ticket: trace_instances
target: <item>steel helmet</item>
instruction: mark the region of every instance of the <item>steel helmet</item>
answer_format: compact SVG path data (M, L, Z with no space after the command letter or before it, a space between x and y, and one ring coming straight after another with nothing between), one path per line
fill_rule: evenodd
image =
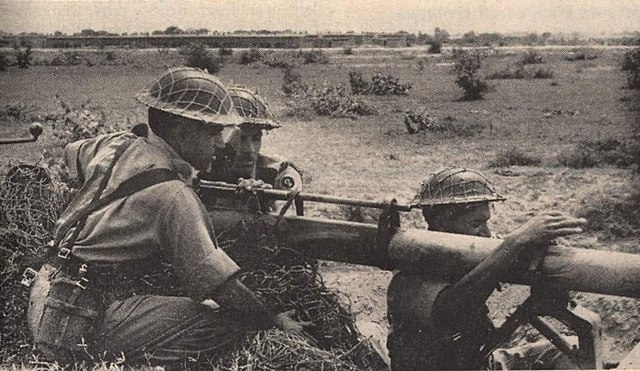
M182 67L175 67L167 70L152 84L138 93L136 98L143 104L169 113L207 123L225 126L239 125L242 121L233 106L233 102L225 86L216 78L205 71L196 68Z
M479 172L471 169L459 168L449 168L430 175L421 185L420 191L413 200L421 206L431 206L453 204L463 204L487 201L502 201L506 199L500 195L494 190L493 186L487 178Z
M235 108L243 120L242 125L255 125L267 130L273 129L281 127L270 110L266 101L255 92L248 89L242 86L236 85L228 87Z

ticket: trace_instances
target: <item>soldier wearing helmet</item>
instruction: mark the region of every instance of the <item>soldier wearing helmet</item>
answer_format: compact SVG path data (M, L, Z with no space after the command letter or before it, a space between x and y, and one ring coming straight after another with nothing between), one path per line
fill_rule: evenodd
M241 185L250 186L264 186L271 188L294 191L302 191L302 178L299 170L290 162L278 157L265 156L261 153L263 133L281 127L270 110L266 102L259 94L241 86L230 86L229 91L234 103L234 107L242 118L241 124L237 127L226 129L225 136L225 146L217 152L210 171L199 175L202 179L235 183L239 181ZM223 200L217 200L211 195L204 194L203 199L206 205L220 204Z
M194 358L213 357L244 336L250 330L277 326L287 331L302 332L304 323L294 321L289 313L273 314L255 295L235 278L240 268L218 247L208 214L189 184L194 169L207 170L216 144L222 145L222 128L241 123L226 87L205 71L182 67L168 70L137 96L147 106L150 131L146 137L137 137L131 133L117 133L73 143L66 149L67 163L82 182L81 189L57 222L52 257L37 275L31 293L28 317L35 344L43 359L65 363L84 358L90 354L125 356L128 362L160 363L175 366ZM213 298L219 306L216 310L201 304L204 298Z
M531 220L506 237L501 245L472 271L459 279L443 280L405 271L396 272L390 284L388 292L388 316L391 327L388 342L392 370L471 369L486 369L489 362L480 356L480 352L495 330L485 302L499 283L500 272L511 269L523 269L531 258L532 253L544 247L554 238L580 232L585 220L565 216L557 212L546 212ZM487 178L479 172L470 169L452 168L431 175L422 185L415 199L420 204L429 229L435 231L489 237L491 234L487 224L491 216L491 203L505 200L495 190ZM556 363L543 365L565 368L573 368L566 358L555 357ZM502 366L505 362L503 356L499 361ZM548 349L545 345L536 349Z

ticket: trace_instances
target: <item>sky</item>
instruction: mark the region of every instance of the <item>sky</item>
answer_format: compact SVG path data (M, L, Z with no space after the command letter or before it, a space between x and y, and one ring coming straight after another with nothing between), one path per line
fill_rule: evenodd
M206 28L210 30L226 31L255 29L307 31L311 33L333 31L356 31L393 32L401 30L412 32L432 32L435 27L441 27L455 35L472 30L476 32L577 32L595 35L640 30L640 0L340 0L83 0L0 0L0 30L13 33L26 32L52 33L58 31L71 34L85 29L104 30L111 32L149 32L175 26L185 29Z

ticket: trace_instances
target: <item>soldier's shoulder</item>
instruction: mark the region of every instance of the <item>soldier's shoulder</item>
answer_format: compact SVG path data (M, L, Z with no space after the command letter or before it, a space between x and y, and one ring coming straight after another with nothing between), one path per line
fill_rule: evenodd
M294 169L301 174L301 170L291 161L280 156L271 156L259 155L257 163L258 168L267 168L275 170L279 172L283 171L290 167Z

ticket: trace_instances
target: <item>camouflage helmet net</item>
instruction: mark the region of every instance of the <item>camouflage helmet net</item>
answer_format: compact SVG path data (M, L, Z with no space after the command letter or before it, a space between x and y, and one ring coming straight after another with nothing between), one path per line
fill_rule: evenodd
M265 100L256 92L250 90L242 86L237 85L235 86L229 86L229 92L233 100L234 106L243 119L242 125L252 125L260 127L267 130L273 129L281 127Z
M233 101L224 85L217 79L205 71L196 68L182 67L170 68L155 81L137 94L137 99L143 104L166 112L207 123L225 126L239 125L242 121L233 106Z
M431 206L453 204L463 204L487 201L502 201L506 199L500 195L494 190L493 186L485 176L479 172L474 170L461 168L454 168L450 169L446 169L431 175L422 183L419 191L413 201L421 206Z

